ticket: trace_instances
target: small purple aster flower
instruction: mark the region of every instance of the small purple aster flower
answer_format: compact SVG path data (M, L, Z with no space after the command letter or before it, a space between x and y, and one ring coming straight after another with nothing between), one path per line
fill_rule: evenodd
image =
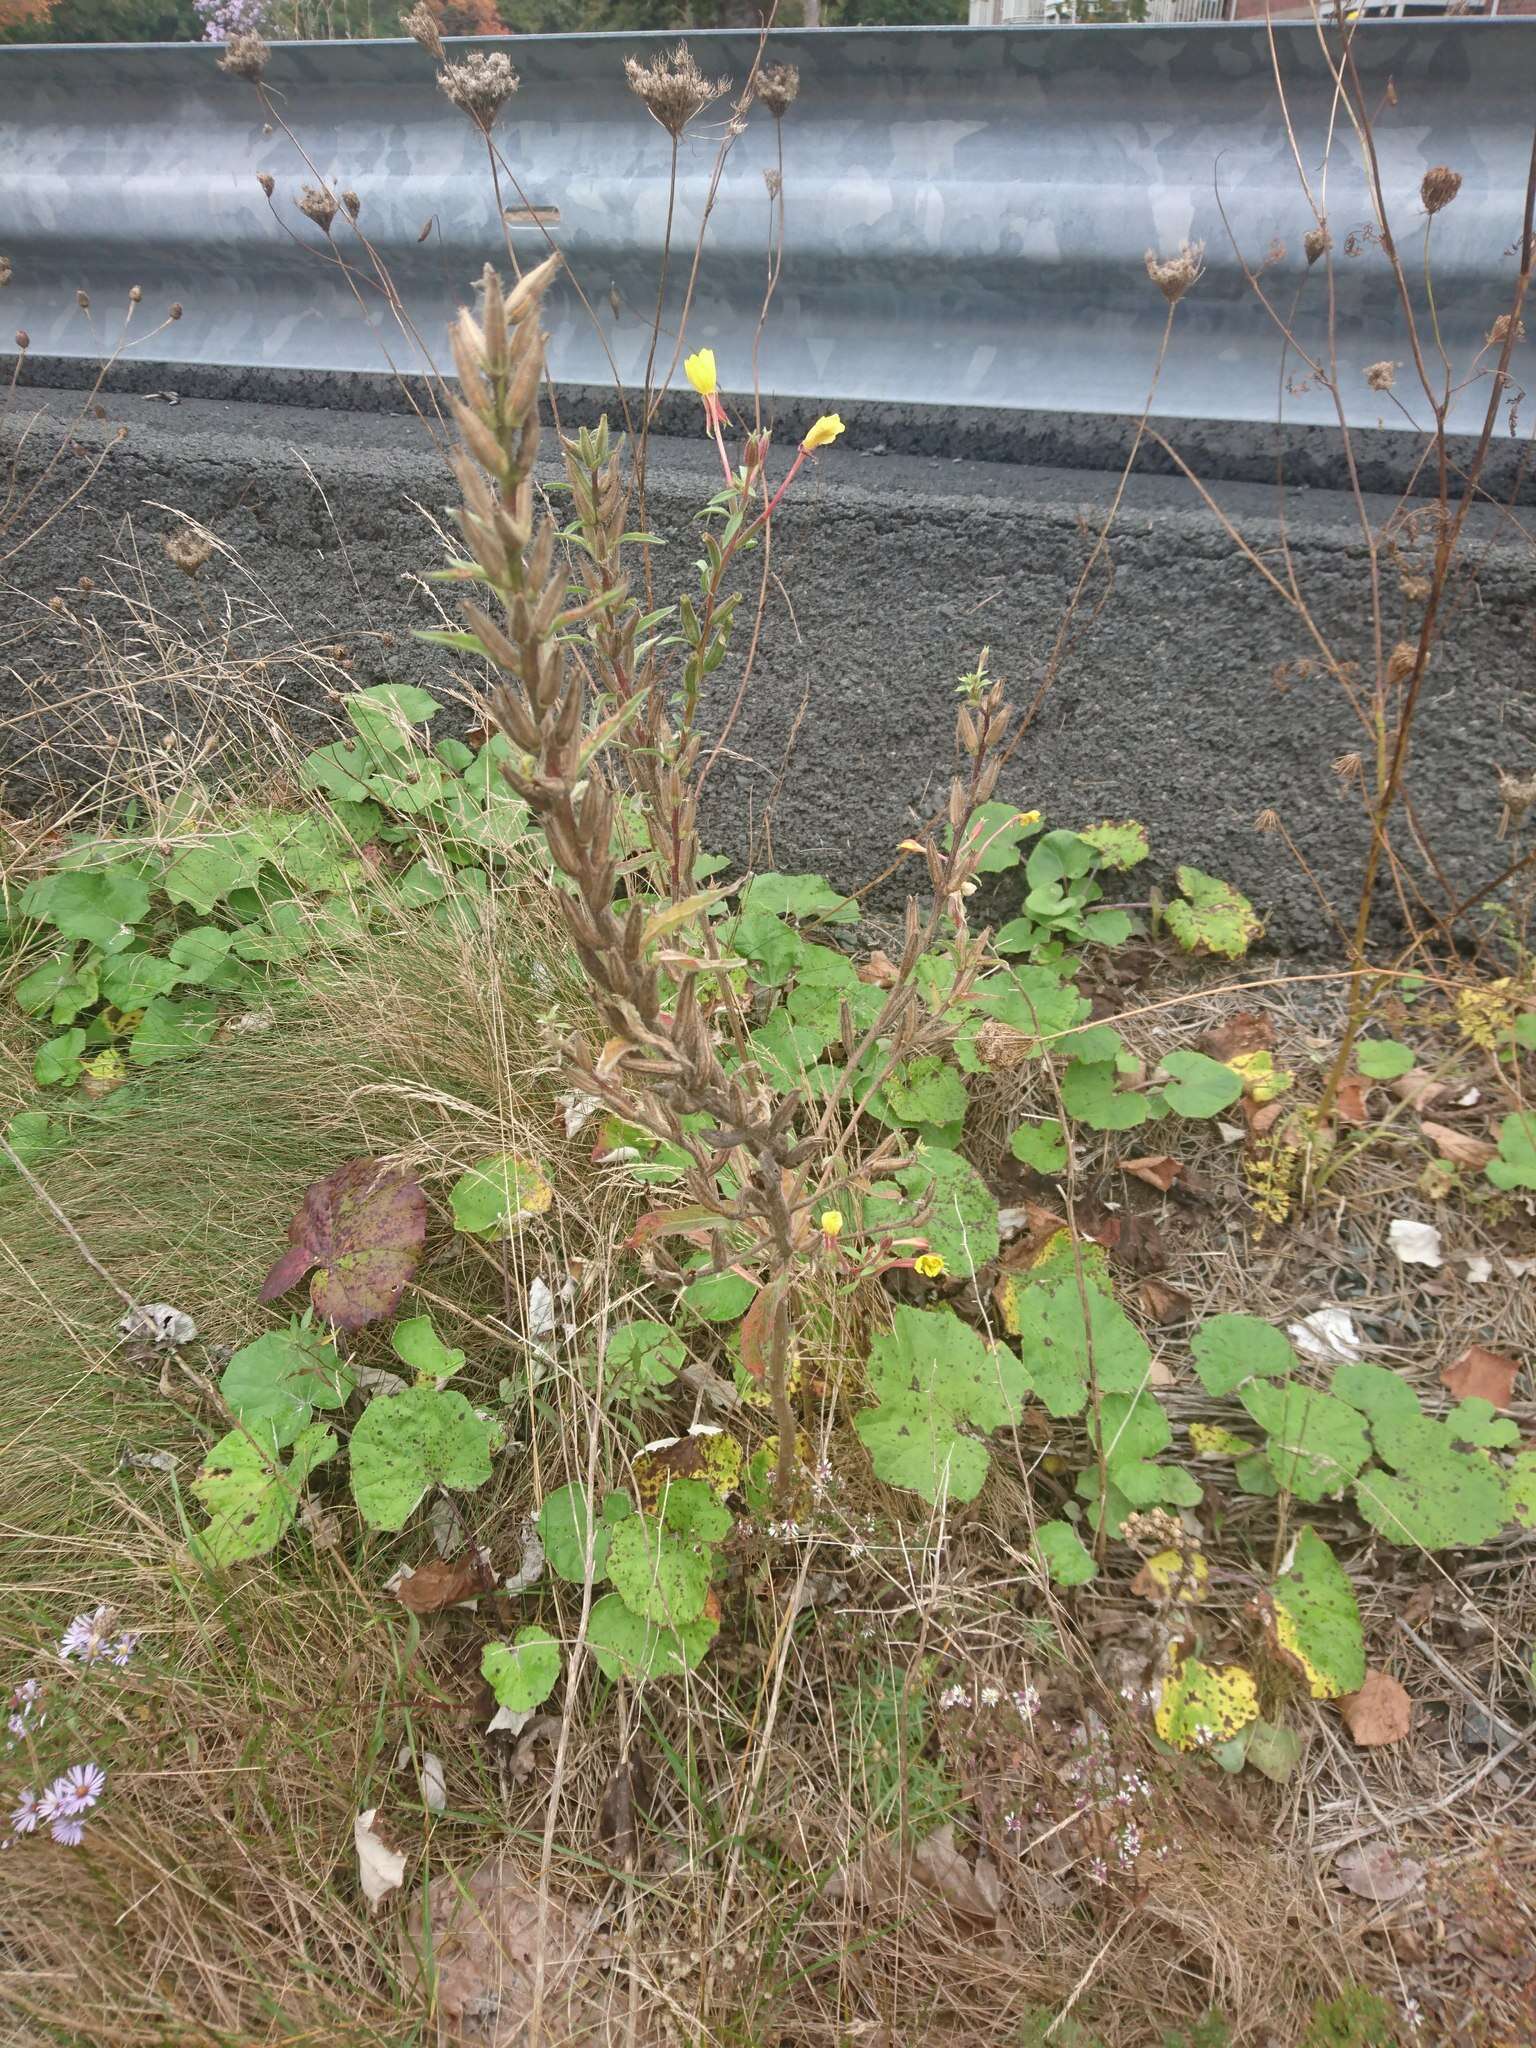
M116 1617L114 1608L101 1604L93 1612L78 1614L67 1627L59 1643L58 1654L63 1659L77 1658L84 1665L89 1666L110 1653L110 1637Z
M111 1652L111 1663L120 1669L126 1666L137 1649L139 1638L136 1633L129 1632L121 1635L113 1646Z
M74 1817L56 1819L51 1825L50 1832L53 1840L65 1846L79 1846L84 1836L84 1821Z
M105 1786L105 1772L95 1763L72 1766L49 1787L49 1796L53 1797L60 1813L69 1816L85 1812L97 1803Z
M11 1827L18 1836L33 1833L40 1819L38 1796L29 1788L22 1792L10 1816Z

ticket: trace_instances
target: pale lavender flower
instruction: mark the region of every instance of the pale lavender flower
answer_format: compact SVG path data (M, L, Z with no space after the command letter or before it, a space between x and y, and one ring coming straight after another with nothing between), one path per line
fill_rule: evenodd
M69 1817L85 1812L97 1803L105 1786L106 1774L97 1764L72 1765L49 1789L49 1795L55 1797L60 1813Z
M58 1646L58 1655L66 1661L75 1657L86 1667L110 1653L110 1637L116 1617L115 1610L103 1604L91 1612L77 1615L68 1626Z
M1031 1722L1040 1704L1040 1696L1035 1686L1030 1683L1012 1694L1014 1705L1021 1718Z
M10 1816L11 1827L16 1835L31 1834L39 1824L39 1801L35 1792L28 1788L22 1792Z
M937 1704L941 1710L947 1710L971 1706L970 1694L963 1686L956 1684L945 1688L939 1695Z
M118 1638L111 1651L111 1661L115 1667L122 1668L126 1666L137 1649L139 1638L136 1633L128 1632Z
M78 1818L66 1817L54 1821L51 1825L50 1832L54 1841L62 1845L71 1847L78 1846L84 1838L84 1821Z
M1102 1886L1107 1884L1109 1875L1107 1867L1101 1858L1095 1857L1088 1866L1088 1875L1094 1884Z
M980 1705L985 1708L991 1708L999 1704L1002 1696L1000 1688L989 1684L982 1688L979 1695Z

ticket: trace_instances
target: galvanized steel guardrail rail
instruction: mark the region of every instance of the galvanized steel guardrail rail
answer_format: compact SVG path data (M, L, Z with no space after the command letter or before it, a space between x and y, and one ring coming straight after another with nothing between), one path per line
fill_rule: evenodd
M781 32L769 54L801 67L802 92L783 123L786 260L760 353L761 388L781 406L840 402L1080 416L1135 415L1143 405L1164 309L1143 268L1144 251L1204 238L1208 271L1184 306L1156 406L1164 416L1232 423L1273 421L1281 402L1281 341L1241 275L1216 199L1252 261L1285 244L1266 281L1287 310L1304 276L1305 211L1262 26ZM293 199L311 173L284 132L265 127L256 95L200 45L0 48L0 249L13 266L0 321L29 330L34 355L88 359L113 332L130 285L143 287L134 328L148 329L174 299L185 314L137 350L172 382L193 364L255 373L331 373L422 367L372 285L353 288ZM553 367L562 382L601 386L642 373L666 205L668 140L625 87L621 60L657 39L608 34L504 42L523 79L496 132L528 203L559 212L551 231L598 309L601 341L567 285L552 303ZM1536 99L1536 23L1446 21L1368 26L1354 44L1406 257L1417 262L1418 184L1427 166L1451 163L1466 182L1434 229L1436 303L1451 361L1465 364L1507 300ZM327 182L361 196L361 221L432 347L485 259L504 260L483 142L436 88L432 63L413 43L388 41L277 46L266 79L284 117ZM747 387L770 238L765 171L777 166L774 120L757 107L731 157L712 218L687 340L715 347L727 388ZM1350 366L1405 352L1388 266L1375 248L1344 249L1367 217L1352 138L1343 131L1329 172L1340 356ZM1316 172L1332 107L1329 73L1311 27L1278 26L1274 39L1303 161ZM683 139L675 243L687 259L720 132L714 108ZM725 33L689 37L706 70L743 77L753 40ZM1283 411L1293 421L1330 420L1327 394L1305 388L1292 358ZM1396 410L1354 374L1347 395L1356 421L1397 426ZM1300 333L1319 339L1325 298L1317 275L1302 290ZM664 324L672 334L687 260L674 263ZM539 229L518 226L514 246L537 256ZM275 216L257 181L263 170L277 181Z

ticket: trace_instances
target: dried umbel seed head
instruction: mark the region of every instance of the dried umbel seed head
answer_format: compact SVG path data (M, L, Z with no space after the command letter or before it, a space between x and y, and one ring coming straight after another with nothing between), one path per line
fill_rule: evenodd
M1425 173L1420 190L1421 201L1427 213L1432 215L1442 210L1456 198L1462 185L1462 174L1442 164L1432 168Z
M230 37L223 56L219 59L219 68L229 75L255 82L263 76L270 54L269 46L259 35L253 33L237 33Z
M1139 1551L1155 1552L1170 1548L1183 1550L1191 1543L1179 1519L1163 1508L1153 1508L1144 1512L1133 1512L1125 1517L1122 1532L1123 1540Z
M437 20L422 0L417 0L417 4L406 14L401 17L400 26L412 37L439 63L445 62L445 51Z
M1303 241L1304 253L1309 267L1316 263L1332 246L1331 236L1325 227L1315 226L1306 232Z
M83 289L78 289L76 295L77 305L83 311L89 311L91 302L88 292Z
M1486 345L1501 345L1511 333L1512 315L1506 313L1498 316L1490 329L1486 339ZM1527 337L1523 321L1514 320L1513 324L1514 338L1517 342L1522 341Z
M1422 575L1405 573L1400 577L1399 588L1405 600L1411 603L1422 603L1428 600L1432 589L1431 579Z
M355 190L347 189L342 192L341 196L342 204L350 219L356 220L360 212L361 202L360 197Z
M1527 813L1536 802L1536 776L1517 777L1500 768L1496 770L1499 795L1504 808L1499 835L1504 838L1511 828L1519 826Z
M12 261L8 256L0 255L0 289L10 283L13 273Z
M625 59L625 72L631 90L641 99L654 119L676 139L704 106L730 91L730 79L709 81L700 71L687 45L680 42L673 51L647 66L633 58Z
M214 552L211 537L193 527L184 525L163 538L163 549L168 561L189 578L196 577Z
M81 575L78 580L78 588L82 594L89 594L95 590L94 580L88 575Z
M781 64L766 67L758 74L757 97L776 119L782 119L785 112L798 96L800 85L800 75L796 66Z
M1404 682L1413 674L1418 661L1418 651L1413 643L1403 641L1396 644L1389 655L1387 667L1387 679L1389 684L1395 686Z
M1277 834L1282 829L1279 814L1272 808L1264 808L1255 816L1254 829L1259 833L1265 835Z
M766 190L770 199L776 200L782 192L782 174L775 168L766 168L763 173Z
M143 293L141 287L136 284L130 288L128 296L131 304L136 305L142 301Z
M257 173L257 180L266 197L271 200L275 189L275 179L271 173L263 171Z
M1388 360L1382 360L1366 366L1363 373L1370 388L1378 392L1386 392L1391 390L1395 381L1396 364Z
M172 321L179 321L183 316L183 305L179 302L173 302L168 309L168 319Z
M462 63L446 65L438 74L438 85L448 99L471 117L483 131L489 134L502 107L519 89L520 79L509 58L502 52L487 54L475 52Z
M316 224L325 233L329 233L337 211L337 202L329 190L304 185L295 203L299 211Z
M1145 258L1147 274L1170 304L1176 304L1198 280L1203 270L1204 242L1182 244L1177 256L1161 261L1154 250L1148 249Z
M24 353L30 346L30 336L27 330L19 328L15 334L15 343L18 350Z
M1362 769L1362 756L1357 752L1350 752L1337 757L1331 764L1333 773L1343 782L1347 783L1355 780L1360 776Z

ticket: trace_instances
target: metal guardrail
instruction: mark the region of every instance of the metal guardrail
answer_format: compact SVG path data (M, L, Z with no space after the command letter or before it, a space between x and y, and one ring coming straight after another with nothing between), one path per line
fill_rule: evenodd
M1184 303L1156 409L1183 419L1263 423L1281 408L1282 346L1234 258L1215 194L1250 260L1285 244L1265 283L1315 342L1325 313L1321 274L1306 277L1303 204L1262 25L781 33L770 54L802 68L802 92L783 122L786 261L760 354L762 388L786 410L838 401L1095 416L1135 414L1143 404L1165 310L1143 267L1144 250L1204 237L1208 273ZM353 287L293 198L313 173L360 194L363 224L432 348L485 259L504 260L483 142L438 92L427 57L409 42L280 45L266 79L313 169L206 46L10 47L0 50L0 247L14 270L0 318L29 330L35 355L94 356L133 284L142 286L141 329L176 299L185 315L142 349L157 364L237 366L242 395L259 396L264 371L339 372L421 367L373 286ZM561 381L601 386L642 373L667 190L668 140L624 86L621 59L654 39L623 36L523 38L508 46L524 81L496 131L528 205L559 211L551 230L598 311L601 340L568 285L554 301L552 363ZM1444 161L1465 174L1460 198L1434 224L1436 302L1451 361L1465 364L1507 300L1536 96L1536 27L1451 21L1374 27L1355 43L1405 255L1415 261L1422 171ZM764 172L777 166L774 120L759 107L734 149L711 222L687 343L715 347L727 389L747 388L770 239ZM1354 368L1405 351L1387 263L1356 232L1368 216L1346 128L1329 172L1340 350L1354 419L1400 423ZM1330 78L1310 25L1274 32L1302 161L1320 166L1331 107ZM675 243L687 256L720 132L706 113L683 140ZM744 76L753 39L706 33L689 38L706 70ZM1292 356L1282 409L1294 421L1332 419L1328 394L1306 387ZM660 361L668 362L686 261L674 262ZM538 229L519 226L514 243L532 257L544 246ZM276 178L275 216L256 178Z

